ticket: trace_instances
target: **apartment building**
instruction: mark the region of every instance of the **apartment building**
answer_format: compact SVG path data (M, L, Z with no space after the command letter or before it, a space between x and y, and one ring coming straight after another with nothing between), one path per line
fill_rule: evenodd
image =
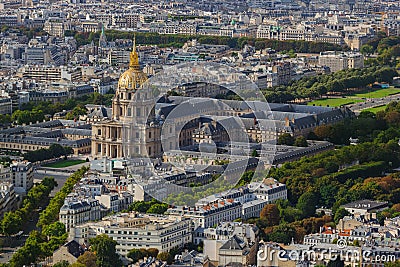
M23 78L29 79L33 79L37 82L57 82L61 80L61 79L69 81L77 82L82 80L82 69L77 67L73 68L69 68L65 66L57 66L35 65L27 65L22 67L19 71Z
M277 62L271 67L272 73L276 73L277 77L277 84L280 85L287 85L292 79L292 67L290 62Z
M91 221L100 220L102 217L102 210L103 210L100 204L99 200L94 199L90 198L79 198L72 195L66 198L63 205L60 210L59 217L59 221L65 225L67 232L71 229L73 229L77 226L86 222Z
M9 182L5 182L1 181L0 184L0 218L2 218L6 212L14 210L16 207L16 197L13 184Z
M24 79L33 79L38 82L55 82L60 81L61 77L61 69L60 67L56 67L40 65L27 65L23 67L19 71Z
M269 203L272 203L279 199L287 199L287 188L285 184L280 183L276 180L272 178L266 178L268 179L265 179L261 182L253 182L248 185L249 191L254 195L256 199L261 199L265 200Z
M27 161L19 162L13 161L10 166L12 181L14 185L14 189L17 194L20 194L25 195L33 186L33 168L32 163Z
M64 58L62 54L60 53L59 48L55 45L35 44L37 45L25 47L25 51L23 54L23 58L26 64L30 64L35 65L35 64L42 65L50 65L50 64L58 66L63 64L64 62Z
M192 219L197 227L207 228L212 227L216 225L222 221L233 221L236 219L241 218L242 210L242 204L231 199L218 199L206 205L191 207L184 206L167 209L167 213L173 216L188 218Z
M0 164L0 182L11 181L11 171L9 167L5 167L4 165Z
M228 90L216 84L210 84L203 82L193 82L195 83L190 83L178 86L179 87L175 90L178 92L187 97L216 97L219 95L223 95L228 93Z
M85 21L81 21L81 25L80 26L82 31L85 32L95 32L93 33L100 31L102 27L102 24L99 22L87 20L83 20Z
M321 52L319 58L319 65L329 67L330 71L334 72L346 69L359 68L364 68L364 58L362 54L357 52L344 52L330 51L325 52Z
M201 240L204 244L203 252L208 258L210 262L215 263L215 266L231 266L234 264L241 264L238 266L245 266L254 265L256 262L256 253L258 249L259 234L259 230L255 225L238 223L236 222L220 222L216 228L208 228L201 232L196 231L194 234L198 240ZM197 236L201 236L198 239Z
M4 115L7 114L11 114L12 112L12 101L11 97L1 97L0 100L0 114Z
M51 35L59 37L64 37L64 34L66 30L71 30L71 23L63 19L54 17L55 18L49 18L44 24L44 29L42 29Z
M116 251L125 257L131 249L144 249L155 248L162 252L166 252L177 247L182 247L186 244L192 242L191 221L186 218L172 217L161 215L140 214L132 212L133 213L124 213L107 217L98 222L92 222L79 225L70 230L70 238L80 243L89 241L87 240L101 234L106 234L117 242Z

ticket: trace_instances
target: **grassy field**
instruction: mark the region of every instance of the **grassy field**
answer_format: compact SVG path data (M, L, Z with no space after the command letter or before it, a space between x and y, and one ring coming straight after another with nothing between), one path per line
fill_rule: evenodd
M308 103L308 105L323 106L337 107L343 105L353 104L355 103L364 102L363 98L380 98L400 93L400 88L399 88L389 87L391 88L379 89L373 91L355 94L347 96L343 98L337 98L321 99L312 101Z
M363 111L369 111L375 113L379 112L380 111L384 111L386 109L387 105L381 105L383 106L379 106L372 108L370 108L362 110Z
M400 88L397 88L391 87L389 88L384 89L380 89L373 91L352 95L358 98L380 98L395 94L400 93Z
M342 105L346 105L361 102L364 100L352 98L330 98L328 99L323 99L315 100L311 102L308 103L308 105L322 106L337 107L341 106Z
M86 162L85 160L62 160L64 161L60 161L53 163L45 165L42 167L57 168L63 168L79 164Z

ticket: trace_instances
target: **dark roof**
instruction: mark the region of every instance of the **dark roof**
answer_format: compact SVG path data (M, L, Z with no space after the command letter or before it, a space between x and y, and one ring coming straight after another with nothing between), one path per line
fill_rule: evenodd
M383 208L388 206L388 202L382 202L370 200L359 200L354 202L353 202L342 205L342 207L346 208L363 209L368 211Z
M65 244L64 243L64 247L67 247L68 252L76 258L77 258L84 253L84 250L81 245L77 242L73 240L71 241L70 241Z
M48 128L57 127L61 127L65 125L59 120L50 120L52 121L48 121L35 124L29 125L32 127Z
M220 249L231 250L243 250L243 249L245 246L243 240L240 239L240 238L235 235L234 235L222 245Z
M87 114L88 118L111 118L112 116L112 112L110 108L107 108L103 106L102 106L94 108L88 115Z

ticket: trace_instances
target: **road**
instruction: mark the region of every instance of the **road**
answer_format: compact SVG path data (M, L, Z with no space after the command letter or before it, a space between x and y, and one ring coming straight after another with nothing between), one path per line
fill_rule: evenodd
M36 229L36 225L39 217L39 212L38 211L34 211L31 215L29 222L25 225L24 230L23 228L24 233L20 238L10 237L3 237L5 236L0 237L3 243L2 244L0 256L0 263L8 263L15 252L22 246L23 246L28 236L28 233Z
M36 183L40 183L43 178L47 176L48 177L54 177L54 178L57 183L57 187L54 188L50 194L50 197L54 197L55 193L56 193L61 189L64 184L66 180L66 179L71 175L67 173L55 172L43 170L36 170L34 173L34 182Z
M65 182L68 177L74 172L83 166L87 166L90 164L88 163L84 163L76 165L63 168L61 169L63 170L68 170L72 173L64 172L55 168L37 169L34 172L34 181L35 183L39 182L45 177L54 177L54 178L57 183L57 187L53 189L54 190L50 193L50 197L52 197L61 189Z
M0 237L2 242L0 257L0 263L8 263L12 256L20 247L24 245L29 233L33 230L35 230L39 215L39 211L33 212L29 221L24 228L24 233L19 239L13 238ZM64 184L66 180L72 173L61 172L56 169L45 169L47 170L39 169L34 170L34 182L39 183L45 177L53 177L57 183L57 185L50 194L50 197L54 197L55 193L56 193L61 189ZM63 170L67 169L73 171L78 169L84 165L88 165L88 163L85 163L77 165L68 167L63 169Z
M397 94L393 95L381 98L375 98L369 99L364 102L357 103L348 105L346 106L356 113L360 113L362 110L375 107L386 105L393 101L399 101L400 99L400 94Z

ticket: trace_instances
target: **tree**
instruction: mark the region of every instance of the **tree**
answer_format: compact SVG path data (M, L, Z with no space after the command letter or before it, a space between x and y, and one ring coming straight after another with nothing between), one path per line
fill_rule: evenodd
M400 260L397 260L393 262L387 261L389 262L385 262L384 267L400 267Z
M302 211L303 217L310 217L314 215L315 215L316 206L318 203L318 199L315 193L311 191L306 191L308 192L303 193L298 200L296 207L298 209L301 211Z
M3 218L1 221L0 225L2 233L9 236L18 233L19 230L20 232L21 226L23 221L20 215L20 213L16 212L9 212L5 213Z
M168 208L168 205L164 203L161 204L157 203L158 204L154 204L145 212L149 213L158 214L164 214Z
M254 157L259 157L258 153L256 149L253 149L251 156Z
M294 146L301 147L308 147L308 144L306 138L302 136L300 136L296 138L294 144Z
M374 49L371 45L367 44L366 44L362 46L360 50L361 53L366 56L370 56L374 51Z
M289 133L285 133L281 135L280 135L278 139L278 144L281 145L286 145L291 146L293 145L295 140L294 139Z
M273 228L272 232L267 235L268 236L268 240L279 243L289 244L295 236L296 230L292 227L287 224L280 224L280 225Z
M105 267L113 267L122 266L122 262L119 256L116 252L116 248L117 242L112 239L112 238L105 234L101 234L103 235L99 235L94 238L90 239L89 242L90 243L92 247L92 251L96 254L97 258L96 262L98 266Z
M327 265L327 267L344 267L345 265L344 266L344 261L340 259L339 255L335 260L330 260Z
M160 251L156 248L151 248L147 249L147 252L149 256L156 258L159 252Z
M172 255L168 252L162 252L158 254L157 259L163 261L168 263L166 264L172 264L173 260L173 259Z
M77 262L84 265L84 266L89 267L98 267L97 262L97 257L93 252L87 251L85 253L78 257Z
M86 115L87 111L84 107L80 106L76 106L72 111L68 112L65 118L65 119L70 120L77 119L82 115Z
M134 263L135 263L144 258L145 256L143 252L139 249L133 249L128 252L127 257L131 259L133 262Z
M280 220L280 212L277 205L275 204L266 204L260 213L260 218L266 221L267 222L267 226L274 226L279 224Z
M53 237L60 237L65 234L66 234L66 229L64 224L58 221L48 225L44 226L42 232L42 233L48 237L48 239L52 238Z
M131 211L135 211L144 213L145 212L149 209L151 204L144 201L135 201L129 206L129 210Z
M60 262L54 264L53 267L69 267L70 265L68 261L64 260Z
M321 126L317 126L314 130L314 134L318 137L319 140L328 140L332 135L332 127L329 125L319 125Z
M350 213L344 208L341 208L337 209L334 216L334 220L335 224L338 224L340 220L341 219L346 216L350 215Z

